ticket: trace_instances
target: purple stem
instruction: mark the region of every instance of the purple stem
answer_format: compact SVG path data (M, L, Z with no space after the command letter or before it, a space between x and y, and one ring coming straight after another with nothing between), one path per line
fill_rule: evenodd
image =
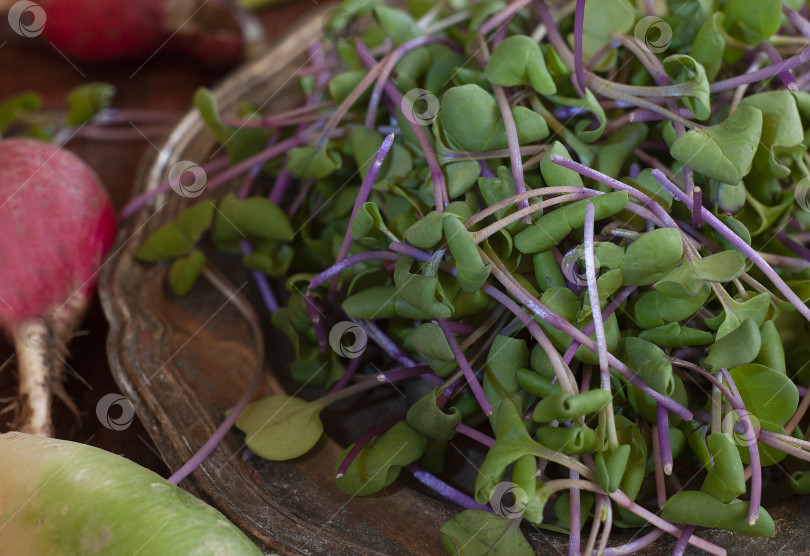
M286 214L287 214L288 218L292 219L304 202L311 189L315 185L315 180L312 178L308 178L299 185L297 193L293 200L290 204Z
M381 372L376 375L377 380L382 383L391 383L410 378L421 376L431 375L433 374L428 364L420 364L414 366L401 368L385 372ZM440 384L442 381L440 378Z
M420 467L413 462L405 467L417 480L452 502L463 508L481 510L493 513L493 511L490 507L479 504L471 497L456 489Z
M692 197L693 202L693 206L702 207L703 205L703 201L702 190L698 187L694 187ZM702 214L700 210L692 210L692 218L691 225L694 229L698 229L702 224Z
M628 298L637 288L636 286L627 286L608 304L602 314L603 321L609 317L619 306L622 302ZM570 364L573 359L575 353L581 344L575 339L569 346L564 354L563 359L566 364ZM583 330L583 334L589 336L594 330L594 323L590 322Z
M271 289L268 278L262 271L254 270L252 274L255 280L263 301L265 305L271 314L276 312L279 308L279 305L277 300ZM240 247L244 255L250 254L252 251L250 244L247 240L240 240Z
M794 26L801 33L810 41L810 22L798 13L783 3L782 8L788 19Z
M291 177L286 168L286 160L285 165L279 172L275 180L269 195L269 200L278 205L281 201L285 192L291 181Z
M759 70L724 80L713 82L710 87L710 92L718 92L739 87L740 86L754 83L763 79L767 79L796 67L810 61L810 48L806 48L800 53L781 62Z
M575 76L574 84L580 97L584 96L584 90L586 87L586 78L585 69L583 63L583 32L586 0L576 0L574 20L574 54Z
M767 42L763 42L759 44L758 48L765 52L773 65L779 64L783 62L783 60L781 56L774 46ZM799 90L798 84L789 69L779 73L779 77L785 87L790 91L795 92Z
M506 134L513 178L515 194L518 195L526 192L525 180L523 172L523 165L515 121L505 93L502 87L493 84L492 87L496 97L499 107ZM525 199L518 202L518 211L528 207L528 200ZM522 220L527 223L531 223L531 217L527 216Z
M122 221L130 217L147 205L159 195L172 191L172 187L168 180L163 182L153 189L138 196L127 203L121 210L118 215L118 219ZM199 166L204 170L206 175L221 170L229 165L229 160L227 156L222 156ZM190 175L187 179L185 174L179 178L181 183L185 180L191 179Z
M462 423L459 423L456 427L456 432L468 437L489 448L492 448L495 444L495 439L481 432L476 429Z
M759 254L735 233L704 207L701 207L701 214L706 222L746 256L762 271L785 297L806 319L810 322L810 310L773 269ZM685 203L690 210L693 208L690 198L673 183L660 171L660 170L654 169L651 174L675 197Z
M496 14L479 26L478 33L482 36L484 36L497 27L502 25L506 27L508 23L514 16L519 11L531 2L531 0L515 0L496 13Z
M351 359L340 379L332 387L329 392L334 392L340 390L349 384L359 367L361 361L361 357L356 357Z
M805 260L810 261L810 249L802 245L791 238L781 229L776 235L777 239L786 247Z
M666 118L662 115L650 110L641 108L628 113L627 115L630 122L646 122L659 121ZM676 113L680 115L682 118L689 119L694 118L694 116L690 110L686 108L678 108Z
M324 270L312 278L308 289L313 290L341 273L352 266L365 262L376 260L397 261L401 255L387 251L367 251L350 256Z
M350 249L352 241L352 231L353 223L360 208L367 200L371 192L372 187L387 156L393 144L395 135L391 134L386 136L374 157L372 162L363 180L351 213L346 231L336 259L336 264L344 260ZM333 299L336 292L337 282L334 278L330 284L328 298Z
M416 123L408 119L409 124L416 137L426 159L430 171L434 192L435 211L443 212L445 207L449 202L444 175L439 165L436 154L422 125ZM370 69L377 65L376 60L358 36L355 42L359 58L365 67ZM385 85L386 95L398 106L402 105L403 96L391 81L387 81Z
M453 334L468 335L473 333L478 330L477 326L469 323L465 323L450 321L448 321L448 325Z
M729 400L743 425L748 446L750 465L752 471L751 482L751 491L749 504L748 521L749 525L754 525L758 518L761 498L762 480L762 472L757 441L757 436L743 401L729 372L725 369L720 369L734 398Z
M600 385L603 390L610 391L610 379L607 357L607 346L598 289L596 284L594 247L594 222L595 210L593 204L586 200L584 230L584 253L586 260L586 268L587 286L592 314L592 324L594 325L600 370Z
M667 409L660 405L657 405L656 411L658 431L660 456L663 470L666 475L671 475L673 468L673 458L671 448L669 429L668 414Z
M643 536L625 544L615 547L608 547L604 552L604 556L622 556L634 553L648 546L665 534L663 530L655 528Z
M495 178L496 176L492 171L488 165L484 160L479 160L479 165L481 168L481 176L488 178Z
M471 368L468 361L445 319L437 319L437 323L442 330L456 359L472 392L483 412L487 416L493 415L493 408L476 377L474 372Z
M312 324L320 351L324 353L327 343L327 336L321 316L321 312L312 294L308 292L304 296L306 308Z
M441 44L459 54L463 54L463 51L456 42L442 36L422 36L411 40L401 45L395 49L385 57L385 64L372 90L366 114L365 127L369 129L374 129L374 124L384 88L386 84L390 79L395 66L405 55L414 50L430 44Z
M536 4L536 8L542 22L546 28L548 38L550 43L557 53L570 69L574 65L573 56L566 42L561 35L552 15L548 8L545 0L541 0Z
M581 509L580 490L577 488L571 488L569 491L570 506L569 511L569 556L576 556L580 553ZM578 472L569 468L569 479L579 479L580 477Z
M682 556L688 544L688 542L695 530L696 526L692 525L686 525L673 550L672 556Z
M401 415L372 425L362 437L357 440L341 462L336 473L336 478L343 477L354 459L371 440L397 423L405 418L405 415Z
M401 351L398 345L394 342L372 321L362 321L360 322L354 321L362 327L366 332L368 336L373 341L391 357L405 367L412 367L417 366L417 363L408 357L405 353Z

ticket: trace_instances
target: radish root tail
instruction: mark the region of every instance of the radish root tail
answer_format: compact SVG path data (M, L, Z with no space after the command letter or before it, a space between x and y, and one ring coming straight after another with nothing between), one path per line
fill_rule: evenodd
M63 385L65 358L68 352L66 347L88 304L88 296L78 292L49 318L41 317L31 317L20 322L16 328L13 340L18 363L18 376L19 388L13 425L13 429L28 434L48 437L53 435L52 404L54 396L62 400L72 412L76 412L75 406L65 392Z

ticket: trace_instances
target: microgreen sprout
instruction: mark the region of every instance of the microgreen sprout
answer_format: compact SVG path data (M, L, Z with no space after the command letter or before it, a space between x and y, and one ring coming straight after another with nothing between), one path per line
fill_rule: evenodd
M298 457L319 440L327 405L395 382L404 385L409 407L404 415L382 409L335 464L338 487L350 496L380 493L405 469L424 485L462 509L439 530L448 553L531 554L530 526L566 534L569 553L625 554L648 547L664 534L675 538L675 554L691 545L718 556L726 550L703 537L709 527L756 536L779 534L761 499L769 479L763 468L783 461L806 471L810 447L798 428L809 407L806 340L810 331L810 219L807 207L808 144L804 130L810 125L809 49L805 48L810 22L782 3L731 0L716 8L671 1L665 19L660 1L580 0L566 4L514 0L507 3L409 4L411 12L376 4L361 9L366 31L313 47L317 56L298 73L304 95L299 106L285 112L221 120L202 93L195 99L210 128L264 130L249 146L229 145L230 169L211 162L206 193L261 164L259 174L242 183L245 203L259 196L270 205L243 211L227 199L212 201L245 233L241 256L262 281L272 323L295 347L288 372L296 381L324 390L321 398L276 397L254 402L236 422L254 453L271 460ZM147 261L178 259L206 242L231 257L241 253L212 216L192 229L176 224L156 233L179 248L161 251L149 240L139 253ZM476 467L474 484L461 485L436 472L434 447L463 436ZM371 342L356 356L330 346L328 331L340 325L361 329ZM653 530L622 545L610 546L613 530L649 526ZM494 495L510 490L521 510L507 513ZM164 186L129 204L128 216L167 190ZM805 475L798 474L792 488L807 491ZM654 23L667 39L646 37Z

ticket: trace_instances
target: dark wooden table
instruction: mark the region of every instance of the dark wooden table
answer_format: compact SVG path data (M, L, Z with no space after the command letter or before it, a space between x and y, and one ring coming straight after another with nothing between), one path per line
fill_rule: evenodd
M23 38L10 31L4 12L0 24L0 100L26 90L36 91L43 96L45 109L64 110L66 106L66 91L78 85L93 81L102 81L114 84L117 90L112 106L123 109L166 111L172 113L166 123L171 124L190 108L192 94L200 86L214 86L228 70L213 70L174 55L169 44L145 63L143 59L119 64L94 65L80 62L70 63L42 38ZM57 437L91 444L121 454L168 477L169 471L155 450L147 434L136 420L124 431L113 431L101 425L96 416L96 404L106 394L118 392L109 370L105 349L107 326L97 298L93 303L78 336L71 343L66 388L82 414L80 421L59 402L55 402L54 411ZM65 146L88 162L96 171L107 188L117 210L129 199L139 162L145 151L154 148L133 129L132 140L102 141L78 138L72 140ZM296 19L306 12L319 7L315 1L294 1L266 8L257 14L270 40L284 34ZM0 372L0 399L15 395L15 380L14 360ZM12 356L11 346L0 336L0 365ZM8 431L11 413L0 414L0 432ZM160 143L160 136L150 138L153 143Z

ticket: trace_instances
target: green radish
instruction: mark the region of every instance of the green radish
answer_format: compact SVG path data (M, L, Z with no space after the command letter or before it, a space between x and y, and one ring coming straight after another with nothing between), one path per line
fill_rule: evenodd
M247 536L215 509L152 472L123 457L84 444L11 432L0 436L0 459L3 469L0 489L0 555L53 556L115 556L137 554L141 556L174 555L258 556L262 554Z

